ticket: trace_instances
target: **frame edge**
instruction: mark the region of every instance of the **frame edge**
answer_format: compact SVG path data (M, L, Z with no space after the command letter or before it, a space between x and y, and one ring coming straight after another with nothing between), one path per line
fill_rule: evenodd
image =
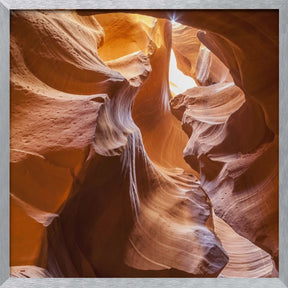
M288 174L288 165L286 156L288 153L287 140L288 142L288 133L287 118L288 102L287 92L288 90L288 85L287 81L288 77L288 64L287 60L288 42L288 2L283 1L280 9L279 10L279 137L279 155L279 211L283 211L279 215L279 279L288 287L288 275L287 271L288 263L288 253L287 249L288 245L288 240L286 235L288 234L288 214L284 212L288 210L288 198L285 180Z
M285 193L285 180L288 174L288 164L285 157L280 157L282 155L288 155L288 129L287 120L285 116L288 110L288 85L287 81L288 77L288 64L287 60L288 42L288 2L283 0L275 2L281 3L279 10L279 113L279 134L287 136L279 138L279 169L279 190L283 190L279 195L279 211L288 211L288 197ZM44 282L39 279L33 279L33 281L21 279L21 281L9 277L9 219L9 195L6 195L9 190L9 159L9 139L0 138L0 158L2 161L0 168L0 181L1 185L0 194L0 203L7 208L0 210L0 286L5 288L8 287L34 287L33 284L37 287L58 287ZM10 4L4 0L0 0L0 34L2 37L0 43L0 135L9 133L9 109L4 109L9 107L10 100L9 95L9 76L10 72L9 68L10 18ZM283 237L279 237L279 250L281 250L279 257L279 279L275 279L275 287L288 287L288 273L284 270L288 265L288 239L283 239L288 233L288 214L283 213L279 215L279 228ZM64 285L60 287L70 287L72 281L81 284L73 279L54 279L55 283ZM88 284L86 287L95 287L90 283L90 279L84 279L82 280ZM117 283L121 283L118 278L114 283L113 287L121 287ZM258 283L249 287L264 287ZM219 285L215 285L215 287L221 287L223 283ZM130 278L132 286L134 281ZM22 8L12 8L16 10ZM100 284L99 287L105 287ZM149 287L155 287L154 285Z
M0 137L0 157L1 161L0 172L0 181L1 185L0 194L0 202L2 206L0 210L0 262L1 267L0 272L0 285L9 277L9 194L6 192L9 191L9 138L5 137ZM1 37L0 46L0 135L9 135L9 65L10 21L10 10L2 0L0 1L0 33Z

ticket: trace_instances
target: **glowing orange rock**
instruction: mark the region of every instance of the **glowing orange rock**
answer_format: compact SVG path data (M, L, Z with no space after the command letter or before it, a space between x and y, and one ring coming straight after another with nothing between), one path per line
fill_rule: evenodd
M234 277L241 268L248 276L271 277L273 264L269 255L251 243L247 239L269 252L277 262L277 180L278 170L276 153L278 145L276 118L277 110L268 104L276 99L277 75L271 78L272 88L261 99L260 95L276 64L275 48L277 43L273 28L263 25L265 33L256 28L268 17L264 12L254 19L230 11L225 19L220 11L201 11L184 13L180 21L196 28L178 26L174 33L170 22L162 12L141 11L159 16L159 18L125 13L96 14L92 11L32 12L13 12L11 23L11 263L11 276L16 277L169 277L217 277ZM193 88L172 99L169 87L169 64L171 48L175 49L176 59L180 60L178 65L185 73L198 78L198 84L210 86ZM264 70L260 58L269 52L273 54ZM195 35L198 28L208 32L197 32L197 37L208 47L197 52L200 44ZM186 34L193 35L192 51L188 49ZM247 36L247 28L255 27L255 38ZM269 73L263 80L256 77L258 71ZM213 215L213 211L228 223L235 231ZM245 94L230 81L229 72ZM264 54L258 56L256 51L263 44ZM249 250L248 255L238 255L237 251ZM263 267L259 269L256 262L263 259ZM169 100L176 118L171 114ZM234 24L227 27L227 20ZM248 238L243 239L234 231ZM247 259L252 263L246 266ZM256 49L250 51L249 45Z

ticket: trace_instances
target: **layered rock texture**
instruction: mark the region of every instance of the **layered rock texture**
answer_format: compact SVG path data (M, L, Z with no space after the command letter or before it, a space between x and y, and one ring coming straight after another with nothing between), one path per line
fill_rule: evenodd
M10 248L11 277L277 277L278 273L278 34L277 26L278 16L275 12L258 11L252 12L188 11L179 13L178 23L171 23L168 13L147 11L124 13L117 12L102 14L97 11L20 11L11 13L11 41L10 196L11 223Z

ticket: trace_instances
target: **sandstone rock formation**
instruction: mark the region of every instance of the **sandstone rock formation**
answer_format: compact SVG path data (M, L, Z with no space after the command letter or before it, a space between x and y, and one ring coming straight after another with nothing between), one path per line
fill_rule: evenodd
M177 22L173 23L172 36L173 40L172 44L172 48L174 52L177 59L177 64L179 69L185 74L194 78L196 78L197 61L201 44L201 43L197 36L198 29L194 28L190 26L182 25ZM209 66L204 66L207 67Z
M184 112L183 127L189 135L193 132L193 124L197 126L185 149L184 154L193 161L192 167L200 167L202 172L201 183L211 198L216 214L226 220L236 231L261 247L271 254L277 265L278 261L278 128L278 22L277 15L270 14L264 11L252 15L244 11L238 12L236 20L234 12L228 13L225 18L221 17L221 13L215 13L213 19L208 17L210 12L193 13L188 16L183 15L183 23L193 25L209 32L199 31L198 36L201 42L219 57L229 69L234 82L244 93L246 102L240 107L235 105L236 110L229 116L222 105L228 105L227 100L221 100L227 92L216 100L211 97L206 98L214 86L194 88L194 91L187 91L192 97L187 97L185 101L182 96L172 100L172 104L183 100L188 106L182 107L180 113ZM227 209L227 205L220 201L225 199L219 188L231 196L240 200L233 202L233 208ZM243 209L245 218L231 215L231 209ZM202 137L211 137L209 141L204 140L205 145L200 145ZM198 109L201 100L205 101L205 111L203 105ZM202 135L193 143L196 133ZM266 74L263 78L258 76L260 72ZM247 30L248 26L253 32L253 36ZM215 83L216 93L220 84ZM233 110L233 94L230 106ZM234 21L232 26L225 23ZM213 140L215 146L210 150ZM182 106L178 102L177 107Z
M184 151L184 156L187 162L200 172L201 184L210 197L216 214L228 223L238 232L270 253L274 256L278 255L278 238L277 219L278 215L277 154L276 139L271 131L265 124L264 114L260 106L252 101L244 100L243 92L232 83L220 83L206 87L198 87L187 91L171 100L172 111L182 119L183 129L191 136ZM244 212L244 215L238 214L239 210ZM261 192L261 197L257 194Z
M214 19L200 18L210 12L184 12L182 22L187 25L173 25L162 12L142 12L156 17L124 13L99 14L94 11L20 11L12 13L11 22L11 192L11 277L272 277L277 275L271 256L277 263L278 251L277 153L278 142L276 117L270 103L278 100L276 91L260 97L264 82L256 77L257 71L249 70L255 63L263 64L255 50L252 54L234 34L235 30L256 49L258 44L267 43L263 53L273 52L276 44L275 30L266 26L260 31L259 25L268 18L266 14L257 14L255 19L229 12L228 19L235 19L235 26L229 28L216 10ZM179 69L199 85L173 97L169 85L169 64L172 48ZM255 39L243 34L242 21L255 28ZM248 70L241 60L235 67L235 58L252 60ZM278 64L275 52L267 64L271 68ZM270 80L275 87L276 76Z
M53 277L48 271L40 267L34 266L24 265L26 266L15 266L11 267L10 272L10 277L13 278L49 278Z

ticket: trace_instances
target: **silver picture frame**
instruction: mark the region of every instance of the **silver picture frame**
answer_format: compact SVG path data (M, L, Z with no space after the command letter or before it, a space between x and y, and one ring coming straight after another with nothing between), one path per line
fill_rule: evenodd
M80 0L0 0L0 160L0 234L0 286L4 288L20 287L24 288L37 287L88 287L141 287L159 288L164 287L191 287L206 288L245 287L258 288L262 287L273 288L288 287L288 194L286 186L286 178L288 174L288 112L288 4L288 0L244 0L240 1L230 0L161 0L157 1L147 0L138 1L134 0L108 0L104 1ZM9 56L10 10L35 9L116 9L275 9L279 10L279 82L280 138L279 151L279 205L280 209L279 222L280 228L279 247L279 278L234 278L230 279L220 278L123 278L51 278L39 279L9 278L9 102Z

